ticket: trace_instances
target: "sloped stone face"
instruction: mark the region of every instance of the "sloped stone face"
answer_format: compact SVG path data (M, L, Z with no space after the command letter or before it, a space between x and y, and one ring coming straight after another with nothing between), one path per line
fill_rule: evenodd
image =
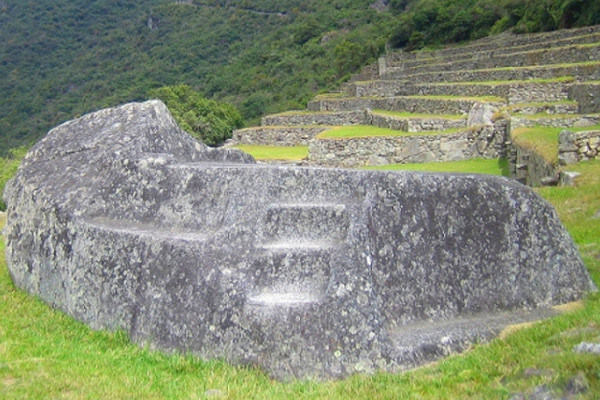
M125 329L137 343L149 343L153 348L191 352L205 358L224 358L234 363L259 365L275 378L340 378L357 372L392 371L407 369L467 347L470 342L490 338L506 324L548 315L547 307L577 299L594 287L571 240L551 207L528 188L505 179L492 177L307 168L255 165L250 156L231 150L209 149L193 140L178 128L162 103L155 101L103 110L59 126L32 149L4 194L8 206L7 259L11 275L18 286L97 329Z

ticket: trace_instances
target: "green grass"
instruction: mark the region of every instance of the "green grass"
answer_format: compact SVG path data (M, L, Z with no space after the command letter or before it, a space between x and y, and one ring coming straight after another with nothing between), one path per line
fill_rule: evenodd
M405 112L394 111L374 109L373 113L386 115L398 117L403 118L423 118L427 119L436 118L451 120L457 120L466 119L466 116L461 115L457 114L424 114Z
M403 170L433 172L445 172L474 173L504 176L508 176L508 162L504 159L500 160L494 159L472 159L449 162L439 162L408 164L395 164L376 166L368 166L361 168L369 170Z
M591 294L583 303L583 307L569 313L518 331L488 344L476 344L466 354L454 356L424 368L397 374L380 373L373 376L354 376L345 380L325 383L307 382L280 383L271 380L259 371L249 368L231 367L222 362L204 362L190 356L167 356L131 345L126 335L118 333L95 332L16 289L11 282L4 257L4 241L0 241L0 398L8 400L25 399L329 399L508 399L513 393L530 390L534 386L545 384L559 392L569 378L581 370L590 382L590 390L576 399L582 400L595 399L600 391L600 356L574 354L571 348L582 341L597 341L600 334L600 294ZM600 161L579 163L569 168L582 173L575 186L537 189L539 193L553 204L578 245L588 268L596 281L600 283L600 219L592 218L600 208ZM549 376L527 377L522 373L527 368L551 369ZM0 213L0 227L4 217Z
M600 124L586 127L567 128L539 127L541 126L514 129L512 132L512 138L514 142L525 148L536 152L542 156L549 164L556 165L558 161L558 139L560 131L567 129L574 132L600 129Z
M462 128L450 129L442 131L434 131L408 132L365 125L355 125L351 126L336 126L317 135L315 139L348 139L374 137L385 137L408 136L418 136L431 135L450 134L459 132L464 130L467 128Z
M255 159L260 160L302 160L308 158L308 146L281 146L259 145L237 145L236 148L252 155Z

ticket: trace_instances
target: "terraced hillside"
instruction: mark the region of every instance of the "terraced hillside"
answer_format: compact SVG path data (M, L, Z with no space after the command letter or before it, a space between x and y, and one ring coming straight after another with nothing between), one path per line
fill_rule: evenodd
M559 179L558 164L559 131L574 127L584 131L600 124L600 26L531 35L516 35L507 33L490 37L462 46L433 51L390 53L380 58L377 64L368 66L337 92L317 95L304 111L293 111L262 117L261 126L234 131L234 144L289 146L308 146L308 155L305 164L340 167L457 160L475 158L510 158L513 174L525 183L534 184L555 183ZM581 149L571 144L569 160L593 158L598 155L594 133L583 132L590 138ZM535 148L528 141L532 130L549 142L550 149L542 160L549 166L541 166L530 153Z

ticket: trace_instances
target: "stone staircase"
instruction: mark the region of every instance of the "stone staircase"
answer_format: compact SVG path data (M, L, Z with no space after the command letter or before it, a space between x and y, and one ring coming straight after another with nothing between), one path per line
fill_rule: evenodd
M269 311L276 309L294 307L306 307L318 303L324 298L331 273L331 250L346 238L349 224L348 215L345 204L302 202L304 203L274 203L268 206L261 227L259 249L252 266L254 281L254 292L249 298L249 305Z
M453 151L452 159L479 157L487 158L512 157L511 131L517 128L537 126L549 127L595 126L600 121L600 61L600 26L529 35L500 34L467 44L438 50L407 53L399 51L382 56L377 63L366 67L342 87L340 92L322 94L315 97L303 111L293 111L262 117L261 126L234 131L233 142L241 144L275 144L285 146L309 145L308 163L313 165L353 167L370 164L448 160L447 154L436 153L422 144L408 143L406 139L391 142L391 138L416 134L420 137L432 131L428 142L450 140L448 135L461 133L460 138L450 144L434 147ZM389 140L384 149L375 143L380 137L360 148L351 138L337 139L334 146L326 130L350 125L366 125L389 129ZM360 157L357 153L372 152L371 157ZM461 145L471 148L466 151L455 151ZM396 147L394 155L389 146ZM353 145L357 150L348 150Z

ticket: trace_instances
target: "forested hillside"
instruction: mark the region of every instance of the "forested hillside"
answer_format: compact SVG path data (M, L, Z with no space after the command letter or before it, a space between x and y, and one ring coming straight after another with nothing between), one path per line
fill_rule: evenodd
M255 117L269 110L284 109L308 100L315 90L331 84L380 52L385 40L374 40L375 36L383 37L381 23L385 19L383 14L369 8L369 0L338 0L332 3L298 0L225 1L209 0L178 2L171 0L97 0L58 0L14 1L2 0L0 7L0 146L3 150L35 140L56 124L92 110L128 101L148 98L150 90L184 82L208 97L229 100L241 109L245 118Z
M89 111L129 101L147 99L164 86L187 85L207 98L231 103L239 109L245 121L255 121L260 115L293 108L302 108L315 92L333 87L383 52L385 45L414 48L470 39L513 27L522 31L545 30L600 22L600 0L393 0L389 1L361 0L184 0L0 0L0 157L13 147L30 144L55 125Z

